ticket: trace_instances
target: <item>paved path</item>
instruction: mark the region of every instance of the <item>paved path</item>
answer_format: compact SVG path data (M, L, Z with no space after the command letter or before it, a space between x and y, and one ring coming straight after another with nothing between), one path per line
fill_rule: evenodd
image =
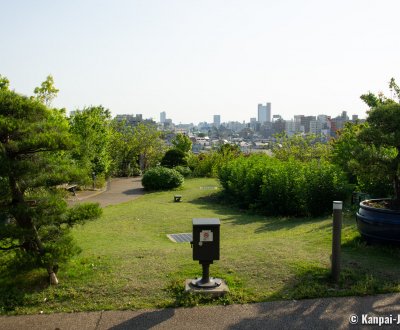
M78 329L89 329L93 330L112 329L118 330L131 329L135 330L146 329L183 329L187 330L198 329L286 329L387 329L400 328L397 324L397 318L400 313L400 294L390 294L370 297L355 297L316 299L297 301L284 301L252 304L224 306L212 306L189 308L140 310L136 311L114 311L69 313L59 314L0 317L0 329L8 330L27 329L31 330ZM364 313L368 321L374 315L388 318L392 315L392 325L361 325ZM358 317L358 324L354 325L349 322L351 315L353 321Z
M103 207L107 206L121 203L132 200L141 196L144 192L143 186L141 184L141 177L136 177L132 178L113 178L108 182L107 187L105 191L91 191L77 192L77 196L71 199L68 204L72 205L82 202L97 202Z

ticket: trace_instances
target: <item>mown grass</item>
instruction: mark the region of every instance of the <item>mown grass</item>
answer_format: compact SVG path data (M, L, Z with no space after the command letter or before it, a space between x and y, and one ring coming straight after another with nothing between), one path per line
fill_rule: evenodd
M400 291L400 275L398 261L400 251L399 247L383 246L368 246L361 239L356 229L354 217L350 212L344 219L342 235L342 271L339 284L333 284L330 278L331 231L331 216L316 218L270 218L245 212L218 202L216 190L200 188L218 186L215 179L192 179L186 181L183 189L178 192L183 196L181 203L173 203L174 192L159 192L147 194L134 201L105 208L103 217L73 230L73 236L83 251L67 264L61 265L59 275L60 284L56 287L48 287L44 271L21 272L16 274L7 266L7 254L1 254L0 273L0 312L15 314L60 312L181 306L191 306L199 304L219 304L244 303L284 299L299 299L317 297L371 294ZM221 221L221 260L214 263L210 268L211 276L224 278L229 285L230 293L223 298L213 299L184 293L184 279L201 276L201 266L192 260L192 252L189 243L172 243L165 234L191 232L193 217L218 217Z

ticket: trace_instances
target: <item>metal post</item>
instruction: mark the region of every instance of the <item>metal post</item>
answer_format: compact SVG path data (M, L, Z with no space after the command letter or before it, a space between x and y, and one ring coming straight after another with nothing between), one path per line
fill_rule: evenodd
M204 284L208 283L210 282L209 273L209 269L210 263L204 262L202 264L202 276L201 283Z
M342 201L333 201L333 226L332 249L332 256L331 260L332 264L332 277L334 282L336 283L339 281L340 269L341 255L340 257L341 251L341 239L342 217Z

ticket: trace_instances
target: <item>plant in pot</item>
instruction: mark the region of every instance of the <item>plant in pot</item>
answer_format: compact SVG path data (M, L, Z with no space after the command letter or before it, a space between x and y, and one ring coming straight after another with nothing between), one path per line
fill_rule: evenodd
M359 187L372 195L382 197L361 202L356 218L359 231L366 238L393 241L400 241L400 102L400 89L392 77L389 86L392 94L391 98L386 97L381 93L377 95L370 93L362 95L361 99L369 106L368 116L365 123L346 126L334 143L334 157L341 166L351 173Z

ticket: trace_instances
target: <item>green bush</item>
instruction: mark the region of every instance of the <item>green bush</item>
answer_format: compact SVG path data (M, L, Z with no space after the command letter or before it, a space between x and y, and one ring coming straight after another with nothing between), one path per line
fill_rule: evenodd
M215 175L214 167L217 162L218 155L214 152L209 152L211 153L202 153L193 157L190 160L189 165L192 169L194 177L214 177Z
M169 149L165 154L161 161L161 165L165 167L172 168L178 166L187 166L186 154L181 150L179 149Z
M156 167L150 169L146 171L142 178L142 183L143 187L147 190L166 190L176 188L182 185L184 181L184 177L176 170L163 167Z
M218 173L222 165L229 161L238 157L241 155L240 148L234 145L224 145L217 150L205 153L201 153L198 155L191 155L188 159L188 165L193 172L193 176L198 177L218 177Z
M181 175L185 177L189 177L192 173L191 169L189 167L185 166L177 166L173 168L174 170L178 171Z
M291 215L295 216L320 215L330 210L333 200L345 200L348 194L348 185L344 174L335 166L327 162L310 161L305 163L292 159L284 161L264 155L252 155L248 157L239 157L221 166L218 174L226 199L242 207L258 210L268 215Z

